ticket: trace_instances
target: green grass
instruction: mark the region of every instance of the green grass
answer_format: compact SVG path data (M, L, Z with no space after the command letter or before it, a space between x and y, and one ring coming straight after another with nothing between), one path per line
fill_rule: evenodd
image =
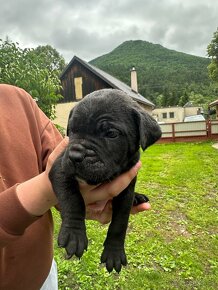
M114 273L108 274L104 268L99 263L107 227L92 221L87 221L87 232L89 240L89 248L80 260L73 259L67 262L64 258L64 251L55 247L55 257L57 261L59 270L59 289L74 289L91 290L114 289L118 290L169 289L218 289L218 193L218 150L214 149L209 141L201 143L184 143L153 145L144 152L141 157L143 165L139 173L136 190L147 195L150 199L152 210L131 216L126 241L126 251L128 259L128 266L124 268L119 275ZM55 231L57 236L60 220L59 216L55 213L56 226Z

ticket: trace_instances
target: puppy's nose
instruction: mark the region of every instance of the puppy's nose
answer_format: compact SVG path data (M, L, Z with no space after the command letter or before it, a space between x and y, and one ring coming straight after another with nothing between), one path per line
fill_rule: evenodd
M85 155L85 148L80 144L74 144L72 145L71 146L69 152L69 156L70 160L76 162L80 162L84 159Z

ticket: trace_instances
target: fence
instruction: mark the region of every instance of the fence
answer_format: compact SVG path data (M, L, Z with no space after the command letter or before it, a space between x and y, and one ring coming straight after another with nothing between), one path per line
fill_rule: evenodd
M178 123L172 123L160 124L160 126L162 130L162 136L159 142L163 143L170 142L182 142L193 141L214 140L218 140L218 120L209 120L205 121L190 122Z

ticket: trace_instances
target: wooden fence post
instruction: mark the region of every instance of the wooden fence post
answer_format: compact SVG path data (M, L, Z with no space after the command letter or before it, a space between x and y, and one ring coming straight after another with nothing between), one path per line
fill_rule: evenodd
M175 125L176 124L172 123L172 134L173 142L175 142Z
M212 131L211 128L211 123L210 119L206 121L207 133L207 137L210 138L211 138Z

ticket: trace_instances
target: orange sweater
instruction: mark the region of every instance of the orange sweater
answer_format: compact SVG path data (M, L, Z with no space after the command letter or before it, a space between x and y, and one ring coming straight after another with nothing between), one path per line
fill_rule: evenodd
M51 213L50 211L38 218L31 216L23 207L19 201L16 194L16 185L37 175L45 169L48 156L62 139L60 134L45 115L38 107L30 95L23 90L9 85L0 85L0 290L39 290L48 275L51 265L53 254L53 246L52 242L53 232L53 225Z

